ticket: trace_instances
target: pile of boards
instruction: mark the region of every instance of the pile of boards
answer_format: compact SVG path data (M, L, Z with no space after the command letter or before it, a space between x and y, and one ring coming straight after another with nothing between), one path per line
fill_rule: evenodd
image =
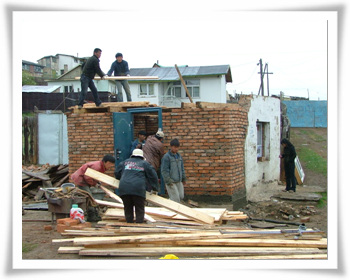
M151 105L149 101L140 101L136 102L103 102L101 107L96 107L95 103L85 103L82 108L78 108L78 106L73 106L68 108L73 111L73 113L79 114L86 113L108 112L125 112L128 110L126 109L134 108L153 107L157 107L157 105L153 104L152 103Z
M116 202L95 199L96 203L108 207L102 219L95 228L86 228L79 230L66 230L60 234L68 238L54 239L52 243L64 243L69 245L58 248L58 253L73 253L85 256L97 256L129 258L162 258L166 255L174 255L180 258L192 258L267 259L327 259L327 239L323 237L324 233L316 229L299 228L295 229L276 229L254 230L247 227L234 225L235 223L249 218L241 212L228 211L223 208L192 208L154 194L146 193L146 201L156 207L146 206L145 211L145 219L147 223L137 224L125 223L122 200L116 194L105 187L101 186L105 193ZM118 189L119 183L116 179L88 168L85 174ZM226 219L230 219L230 225L222 223Z
M32 199L36 201L43 199L44 191L40 188L55 188L59 187L64 183L68 182L69 178L69 170L68 164L63 164L55 165L46 164L39 166L34 165L28 166L22 166L22 193L27 200Z
M84 256L96 256L130 258L153 258L157 259L172 254L181 259L205 258L234 259L327 259L327 239L322 237L322 233L316 230L308 229L301 233L297 229L285 230L255 230L239 227L218 225L211 226L205 225L195 226L156 222L157 223L129 224L117 220L112 221L109 216L109 220L101 220L96 228L85 228L81 230L66 230L61 234L67 238L53 240L52 242L67 245L59 247L58 254L78 254Z
M95 228L86 228L79 230L66 230L60 234L66 238L52 240L53 243L65 244L58 249L59 254L78 254L84 256L97 256L127 258L163 258L167 255L174 255L181 259L205 258L232 259L327 259L327 239L323 237L323 232L312 229L276 229L254 230L247 227L235 225L235 221L240 221L245 217L243 213L219 208L193 208L189 210L186 206L178 204L178 212L168 208L174 208L178 203L153 195L147 195L147 201L159 201L165 204L163 200L167 200L167 208L146 206L147 223L139 224L125 223L122 203L99 200L95 201L101 205L109 205L101 221L97 223ZM205 215L212 217L213 222L202 222L198 219L204 219ZM229 225L223 223L227 216L231 220ZM190 219L197 213L203 213L203 216L199 215L194 219ZM113 197L118 198L106 189L106 193Z

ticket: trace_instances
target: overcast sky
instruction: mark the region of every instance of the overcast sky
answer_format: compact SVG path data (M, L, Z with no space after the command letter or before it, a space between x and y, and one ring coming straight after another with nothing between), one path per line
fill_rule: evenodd
M233 82L226 85L229 93L257 94L260 86L260 79L258 62L261 58L264 66L268 63L269 77L269 94L279 95L281 91L290 96L308 97L313 100L327 100L327 22L330 14L319 12L241 12L228 11L193 13L184 11L181 16L167 13L149 14L139 10L122 12L14 12L14 45L21 59L35 62L42 57L59 53L82 57L91 56L94 48L98 47L102 49L100 63L103 71L107 73L117 51L122 53L130 68L151 67L157 61L163 66L185 65L198 66L230 64ZM267 81L265 76L265 92L267 92Z

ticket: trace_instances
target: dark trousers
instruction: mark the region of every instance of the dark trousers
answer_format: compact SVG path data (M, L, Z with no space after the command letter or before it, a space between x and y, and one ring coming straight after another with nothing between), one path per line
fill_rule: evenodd
M90 88L91 91L93 95L96 106L100 105L102 103L100 99L99 98L97 89L92 79L91 79L83 74L81 76L81 91L79 95L79 98L78 105L83 106L85 98L86 98L88 88Z
M132 195L124 195L120 197L123 201L124 207L124 212L125 218L127 223L133 223L134 221L134 207L135 209L136 219L136 223L143 223L144 221L145 207L145 198L140 196Z
M295 163L293 162L294 163L285 164L285 168L286 184L286 189L287 191L291 190L295 191L296 190L296 186L295 169Z

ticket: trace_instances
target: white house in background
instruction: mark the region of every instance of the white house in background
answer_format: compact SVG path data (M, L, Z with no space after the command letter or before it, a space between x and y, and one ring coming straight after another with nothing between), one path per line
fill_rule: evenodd
M129 80L130 90L131 88L132 101L148 101L159 106L174 107L181 107L181 102L190 102L175 67L161 67L156 64L151 68L134 68L130 69L130 76L156 76L160 79L152 80L145 79L143 80ZM216 66L198 66L194 67L184 66L178 66L179 70L185 82L193 102L199 101L206 102L226 103L227 98L226 93L226 84L232 81L230 65L218 65ZM77 92L81 91L80 80L76 80L75 77L80 77L81 73L81 64L54 80L47 80L48 85L61 85L61 92ZM116 93L116 85L114 80L93 80L99 92L108 92L112 94ZM126 96L123 89L124 100L126 100Z
M247 195L251 191L253 187L265 182L278 181L280 177L280 161L279 156L280 152L281 122L280 99L272 97L262 96L244 95L240 97L239 104L246 108L248 111L248 123L247 134L245 144L245 161L246 187Z
M190 102L175 67L163 67L156 64L151 68L134 68L130 69L130 76L157 76L159 80L130 80L129 82L132 94L132 101L150 101L150 103L168 107L181 107L181 102ZM206 102L226 103L226 84L232 81L231 71L229 65L218 65L214 66L177 66L185 82L193 102L199 101Z
M61 93L66 92L80 92L81 90L81 84L80 80L75 78L81 76L81 65L77 66L66 73L58 77L57 79L47 80L48 85L51 86L61 86L60 91ZM116 92L116 86L114 81L110 80L94 80L94 83L96 87L99 92L107 92L113 94L117 93ZM90 92L90 89L87 90Z

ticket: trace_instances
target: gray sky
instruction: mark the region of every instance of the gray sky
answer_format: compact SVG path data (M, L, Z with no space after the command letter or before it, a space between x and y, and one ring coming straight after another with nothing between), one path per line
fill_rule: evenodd
M101 69L106 72L115 58L115 52L122 52L130 68L151 67L157 61L163 66L185 65L194 66L230 64L233 82L226 85L229 93L257 94L260 86L260 79L258 62L261 58L264 65L268 62L269 78L269 86L270 94L279 95L280 91L291 96L309 97L313 100L327 100L327 38L327 22L329 14L313 12L236 12L232 11L198 12L194 13L189 11L178 14L161 13L151 14L136 9L122 12L15 12L14 23L15 48L19 51L21 59L35 62L42 57L59 53L78 56L91 56L94 47L102 48ZM40 32L29 32L40 25ZM265 91L267 82L265 77Z

